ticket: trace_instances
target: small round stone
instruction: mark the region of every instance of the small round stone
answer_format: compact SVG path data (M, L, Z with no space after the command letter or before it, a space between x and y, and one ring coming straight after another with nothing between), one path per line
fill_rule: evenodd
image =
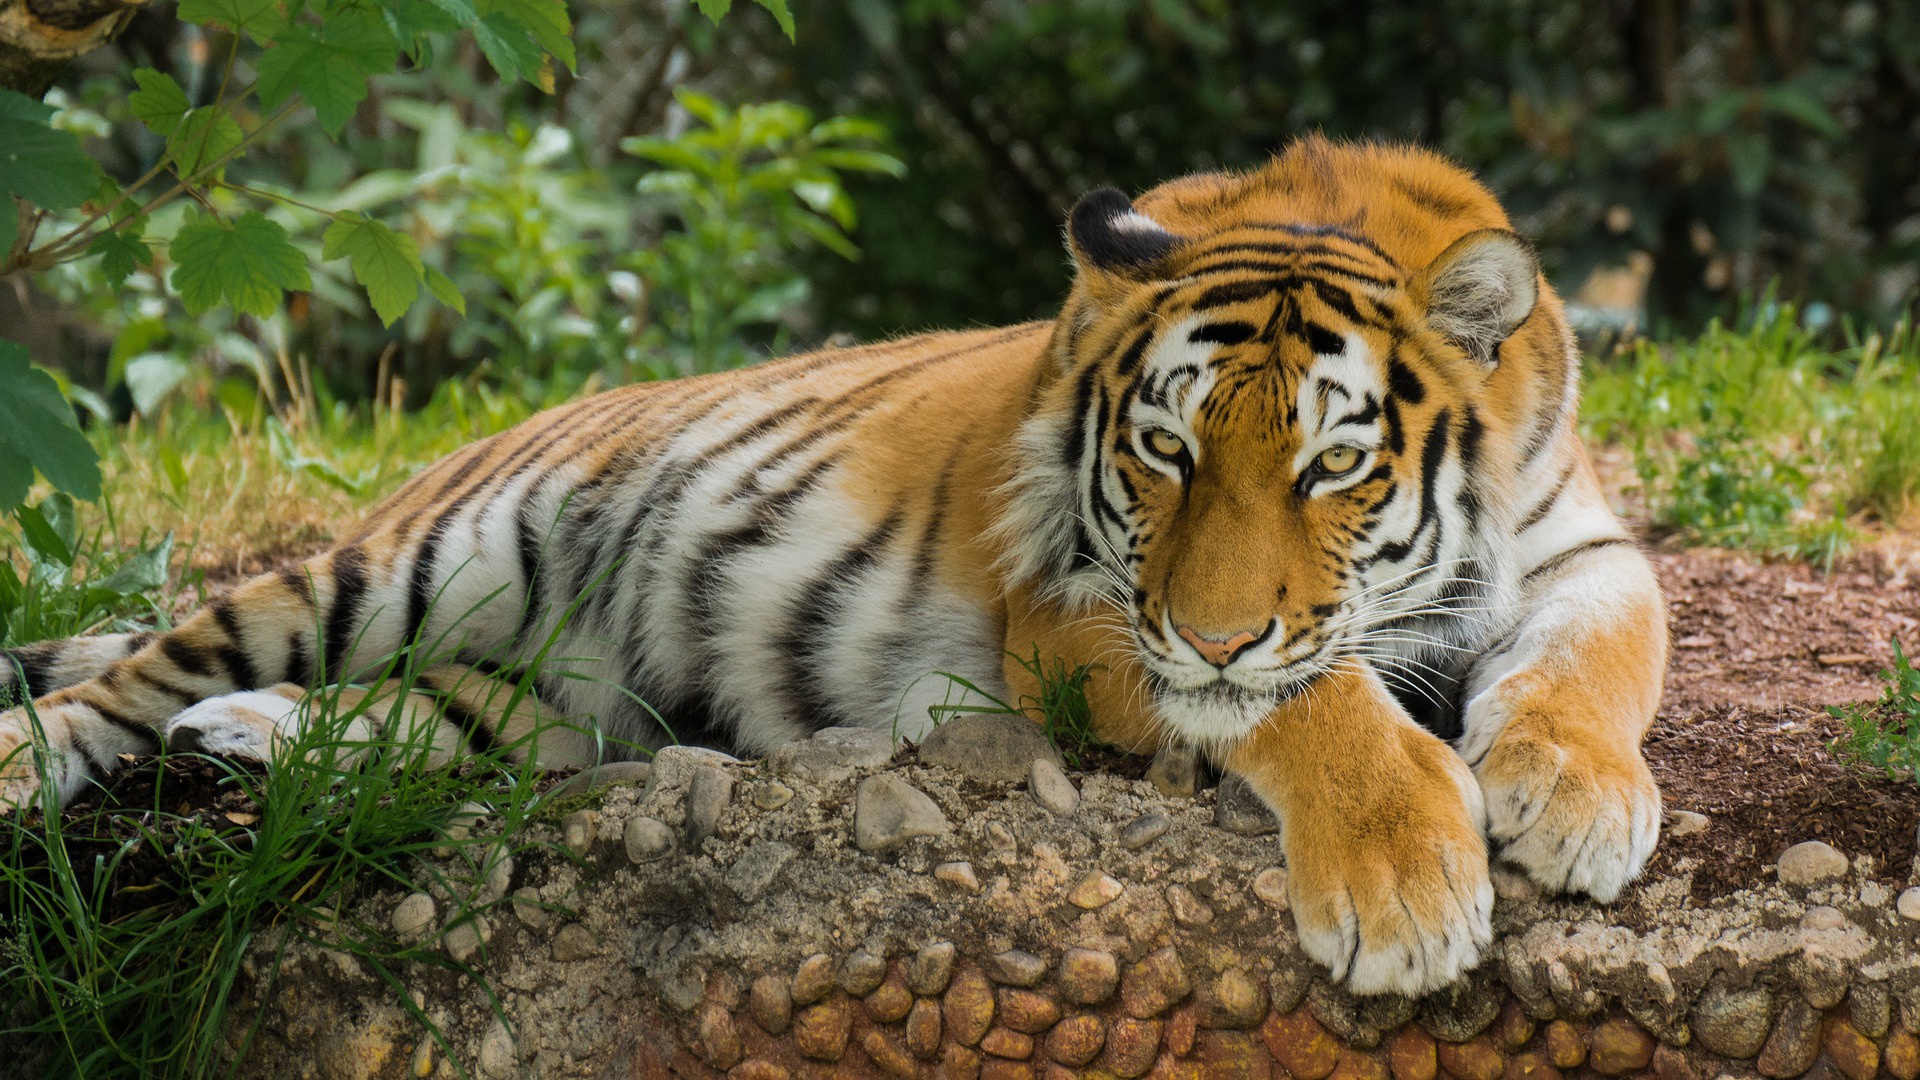
M986 965L987 974L997 983L1020 987L1031 987L1037 984L1045 974L1047 966L1045 961L1036 955L1017 949L1010 949L991 956Z
M859 951L850 955L841 966L837 978L838 986L854 997L862 997L876 989L885 978L887 967L885 959L871 952Z
M793 789L776 781L769 781L755 786L752 796L752 802L758 809L770 811L778 809L788 803L794 796Z
M1800 925L1803 930L1825 931L1841 929L1847 925L1846 917L1839 909L1826 905L1810 908L1802 917Z
M1046 758L1035 758L1030 767L1028 778L1029 790L1036 802L1056 817L1066 817L1072 815L1078 807L1080 794L1056 762Z
M1266 988L1246 971L1236 967L1224 970L1207 990L1202 1022L1208 1027L1223 1029L1247 1029L1255 1027L1265 1018L1268 1007Z
M1068 894L1069 903L1085 910L1096 910L1118 899L1124 893L1124 885L1116 879L1102 872L1090 870Z
M943 1025L940 1004L925 997L914 1002L907 1016L905 1035L908 1048L914 1055L924 1060L931 1060L938 1055Z
M915 998L899 978L887 980L865 997L864 1003L870 1016L876 1021L882 1023L892 1023L906 1018Z
M598 816L594 811L582 809L568 815L563 824L563 841L566 847L576 855L585 856L594 843Z
M1163 796L1191 798L1195 793L1199 766L1197 750L1179 743L1168 743L1158 752L1150 764L1145 777Z
M1696 1040L1713 1053L1736 1059L1750 1058L1759 1053L1770 1031L1774 1012L1774 995L1765 985L1757 985L1742 989L1731 988L1717 981L1711 982L1695 1002L1691 1015L1691 1025Z
M1123 848L1131 851L1143 848L1166 833L1170 827L1171 821L1166 815L1154 810L1138 817L1124 827L1119 837L1119 842Z
M551 945L552 958L558 962L572 962L585 959L599 952L599 943L592 933L578 923L572 923L562 927L556 934Z
M970 967L958 972L942 999L943 1024L950 1038L960 1046L969 1047L977 1045L993 1021L995 1003L991 986L984 975L976 969Z
M997 1004L1000 1023L1015 1031L1031 1035L1046 1031L1058 1021L1060 1014L1059 1006L1045 995L1028 990L1013 988L1001 988L997 994Z
M1920 886L1915 886L1907 889L1900 893L1896 903L1896 909L1899 915L1909 920L1920 921Z
M648 862L666 855L673 848L673 837L671 829L663 822L651 817L640 816L629 819L623 828L623 843L628 859L635 863Z
M895 774L883 772L868 777L859 784L855 793L854 838L860 850L869 854L887 854L920 837L942 836L950 832L951 826L945 814L930 797Z
M995 1027L988 1031L980 1044L981 1049L990 1055L1011 1060L1026 1060L1032 1055L1033 1041L1031 1036L1003 1027Z
M1184 925L1195 926L1203 926L1211 923L1215 912L1183 885L1174 884L1167 887L1166 896L1170 908L1176 921Z
M1595 1026L1590 1036L1590 1066L1605 1076L1623 1076L1645 1068L1651 1060L1655 1044L1653 1038L1630 1021L1620 1018L1611 1018Z
M749 989L748 1000L748 1012L759 1026L770 1035L778 1036L786 1032L790 1026L792 1006L787 980L775 975L763 975L756 979Z
M1104 1043L1105 1030L1099 1016L1089 1014L1072 1017L1061 1021L1053 1027L1046 1038L1045 1047L1048 1056L1057 1063L1072 1067L1084 1066L1098 1055Z
M483 916L475 916L449 929L442 938L442 944L449 956L457 963L465 963L477 953L481 945L492 937L490 925Z
M432 897L424 892L416 892L403 899L395 908L391 917L392 926L396 934L404 938L410 938L425 931L433 922L436 916L436 905Z
M1822 841L1807 841L1790 847L1781 855L1777 867L1777 876L1783 885L1808 887L1845 878L1849 868L1846 857L1836 849Z
M936 879L971 893L978 893L980 886L977 876L970 862L962 861L955 861L938 864L933 872Z
M1152 953L1128 969L1121 986L1121 1009L1127 1015L1140 1020L1157 1017L1172 1005L1184 999L1191 989L1187 974L1175 949L1170 946Z
M797 968L790 987L790 997L795 1006L811 1005L825 997L833 987L836 965L831 955L819 953L808 957Z
M685 798L685 815L682 832L688 851L697 850L716 830L718 823L732 796L734 778L730 772L717 766L708 765L699 768L694 773Z
M1681 810L1673 810L1667 816L1666 830L1669 836L1682 837L1699 833L1710 827L1710 819L1705 815L1696 812Z
M1112 953L1088 948L1075 947L1067 950L1060 961L1058 979L1060 993L1068 1002L1085 1005L1095 1005L1105 1001L1111 996L1118 982L1118 961Z
M524 925L533 929L542 929L549 924L549 914L544 906L538 889L532 886L526 886L514 892L513 910L516 917Z
M824 1061L838 1061L844 1053L851 1033L853 1015L843 1000L811 1005L794 1016L793 1042L803 1056Z
M1259 872L1254 878L1252 889L1256 897L1269 907L1279 911L1288 910L1290 903L1288 894L1289 886L1289 877L1286 869L1278 867L1269 867Z

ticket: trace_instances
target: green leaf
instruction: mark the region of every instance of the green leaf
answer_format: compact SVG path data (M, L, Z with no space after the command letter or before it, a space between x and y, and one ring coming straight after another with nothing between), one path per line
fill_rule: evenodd
M184 179L196 176L206 171L217 171L214 164L223 160L239 146L244 136L239 124L227 109L217 104L192 110L185 115L168 140L167 151L174 161L176 172Z
M544 56L538 44L522 26L501 15L491 13L471 27L474 39L493 68L505 80L524 80L544 89L550 88L551 76L543 71Z
M264 44L286 26L286 19L278 0L180 0L177 17L188 22L218 24L247 34L258 44Z
M170 136L191 107L189 99L182 88L171 76L149 68L138 68L133 73L133 78L140 88L128 96L128 105L134 116L154 132L163 137Z
M14 515L21 527L23 537L36 562L70 568L74 560L71 546L59 533L39 508L22 505L14 509Z
M279 37L260 59L257 91L263 104L274 109L297 92L315 111L324 130L337 137L367 94L368 77L392 71L398 45L385 23L374 13L351 9L331 18L318 32L300 26Z
M173 546L173 534L169 531L157 545L132 554L107 577L88 583L89 592L97 591L116 597L136 596L165 587Z
M428 265L425 269L425 280L432 294L444 304L464 317L466 313L466 306L464 298L458 287L444 272Z
M119 288L138 267L152 262L152 251L136 230L102 232L89 245L88 254L101 256L100 270L114 288Z
M808 163L840 170L878 173L897 178L906 175L906 167L904 163L891 155L877 151L849 148L827 148L816 150L807 156Z
M571 35L571 23L564 0L483 0L478 9L489 20L498 16L523 29L544 52L558 59L572 72L576 67L576 57Z
M264 318L276 311L286 290L310 290L311 280L305 257L290 243L283 227L254 211L228 225L205 217L182 226L169 247L169 254L176 267L171 279L190 315L200 315L226 300L235 310Z
M54 109L12 90L0 90L0 205L7 195L16 195L43 209L65 209L79 206L97 189L100 179L99 167L84 153L77 135L52 128L49 122ZM0 218L11 219L15 216L8 205ZM17 227L9 220L8 233ZM5 237L11 247L12 236Z
M125 373L125 381L137 412L146 417L155 416L163 402L192 374L192 368L184 361L169 353L158 352L144 354L129 361Z
M93 446L80 432L71 409L51 375L32 367L27 350L16 342L0 341L0 462L11 456L28 462L58 490L89 500L99 497L101 476ZM18 478L19 464L4 471L8 481ZM0 497L10 490L10 483L0 481Z
M354 276L365 288L376 313L388 327L407 311L417 297L424 270L416 245L411 237L375 220L356 214L340 216L327 230L323 239L323 258L329 260L347 256Z
M788 0L754 0L762 7L772 14L783 32L790 42L796 41L796 31L794 19L789 9Z
M27 458L13 449L9 441L0 436L0 509L15 507L23 503L29 492L33 480L34 470Z
M695 0L698 9L716 26L731 9L732 0Z

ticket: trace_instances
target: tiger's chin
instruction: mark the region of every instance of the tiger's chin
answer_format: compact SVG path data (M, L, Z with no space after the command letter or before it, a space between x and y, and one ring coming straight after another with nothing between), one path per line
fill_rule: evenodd
M1306 688L1311 680L1307 679L1270 689L1248 687L1218 677L1196 686L1182 686L1156 673L1152 679L1157 713L1167 727L1190 746L1211 750L1224 750L1249 735L1282 704Z

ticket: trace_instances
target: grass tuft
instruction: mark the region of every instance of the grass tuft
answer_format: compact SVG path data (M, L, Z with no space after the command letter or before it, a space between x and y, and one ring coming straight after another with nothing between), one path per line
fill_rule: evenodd
M1898 639L1892 641L1893 667L1880 673L1884 686L1879 702L1827 707L1829 714L1845 722L1847 733L1828 746L1836 756L1850 759L1862 766L1883 773L1889 780L1902 779L1920 781L1920 672L1913 667Z
M935 673L963 691L962 700L929 706L929 712L936 725L959 714L1021 715L1034 720L1071 766L1079 768L1089 751L1108 747L1094 732L1091 706L1087 698L1086 683L1103 665L1088 663L1072 665L1059 656L1044 660L1037 645L1029 658L1010 651L1009 655L1040 684L1038 695L1022 695L1016 703L1009 703L957 675L945 672ZM985 704L972 704L965 699L972 694L984 700Z

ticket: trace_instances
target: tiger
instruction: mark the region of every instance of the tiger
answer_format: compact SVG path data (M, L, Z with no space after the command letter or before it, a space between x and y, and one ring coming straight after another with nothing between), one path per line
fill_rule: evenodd
M129 756L181 748L264 758L299 732L307 688L364 684L424 641L453 641L414 684L443 759L506 746L546 767L583 765L679 741L755 755L828 726L864 726L919 741L954 690L942 672L1009 702L1039 694L1034 654L1083 667L1096 737L1130 752L1189 746L1244 783L1274 811L1299 946L1354 994L1424 994L1462 977L1490 946L1496 862L1547 891L1611 903L1647 864L1659 833L1660 795L1640 748L1660 700L1667 647L1666 607L1648 557L1610 507L1575 427L1580 355L1561 304L1493 194L1460 165L1416 146L1306 136L1245 171L1192 174L1131 197L1109 186L1080 198L1064 224L1074 276L1057 318L1002 328L939 332L798 355L739 370L616 388L542 413L423 469L326 553L249 580L164 633L96 637L15 649L24 706L0 715L1 799L15 807L36 799L43 774L64 801ZM500 716L472 686L539 654L533 709Z

